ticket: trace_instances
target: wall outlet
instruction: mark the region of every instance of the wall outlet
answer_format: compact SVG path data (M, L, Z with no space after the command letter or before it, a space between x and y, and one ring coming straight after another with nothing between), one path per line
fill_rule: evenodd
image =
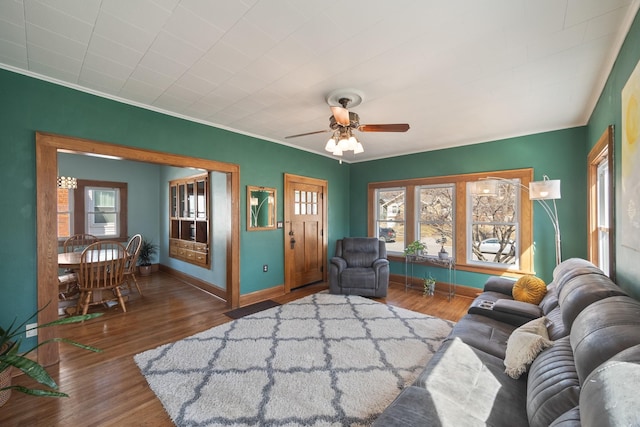
M263 272L268 272L268 266L269 265L265 264L263 266Z
M32 337L34 337L38 335L38 331L39 330L35 329L38 325L37 323L30 323L32 324L28 324L25 326L26 332L26 336L27 338Z

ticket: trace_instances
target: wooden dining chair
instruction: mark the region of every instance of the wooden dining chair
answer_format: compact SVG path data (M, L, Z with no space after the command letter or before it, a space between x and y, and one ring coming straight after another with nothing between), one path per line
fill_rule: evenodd
M59 301L65 301L78 294L78 275L73 269L65 269L63 273L58 276L59 294ZM89 234L77 234L69 237L63 244L63 252L79 252L85 249L89 245L93 243L98 242L98 238Z
M63 252L80 252L90 245L99 241L99 240L96 236L89 234L77 234L70 237L64 242L63 247Z
M125 302L120 290L124 280L124 272L128 257L126 249L121 243L110 241L102 241L90 245L82 252L78 276L79 289L80 293L78 301L77 313L86 314L90 305L101 304L117 300L123 311L126 312Z
M130 238L127 244L126 249L129 257L125 266L124 277L124 283L128 290L131 291L131 280L137 289L139 296L144 296L140 288L135 275L138 257L140 252L142 241L142 237L139 233Z

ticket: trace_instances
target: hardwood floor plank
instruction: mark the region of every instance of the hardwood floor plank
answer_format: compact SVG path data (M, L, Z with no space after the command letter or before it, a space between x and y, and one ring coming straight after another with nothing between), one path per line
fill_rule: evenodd
M56 335L103 349L102 353L92 353L67 345L60 345L61 362L47 369L69 398L57 399L32 397L14 391L9 402L0 408L0 426L64 426L71 425L94 426L169 426L173 425L161 404L149 387L133 359L134 354L189 336L232 320L223 313L229 309L223 301L212 295L162 272L158 272L146 277L137 278L145 297L134 292L130 295L125 314L117 307L104 310L105 315L87 322L58 327ZM423 296L420 289L405 290L403 284L391 283L387 298L375 300L407 309L455 321L466 313L472 299L458 296L448 301L445 294L437 294L431 297ZM288 294L271 299L282 304L329 288L325 282L300 288ZM14 384L36 387L35 382L22 374L13 379Z

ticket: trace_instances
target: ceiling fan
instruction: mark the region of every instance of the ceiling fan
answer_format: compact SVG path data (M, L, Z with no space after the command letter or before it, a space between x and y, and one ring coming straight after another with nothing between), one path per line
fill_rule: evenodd
M332 114L329 119L329 129L322 130L287 136L284 138L287 139L316 134L330 132L334 133L325 146L325 150L332 152L334 155L341 156L344 151L354 151L354 155L364 151L362 144L357 140L353 134L354 129L363 132L406 132L410 128L409 124L404 123L394 124L360 124L359 114L348 111L347 106L358 106L362 101L362 96L357 92L345 92L345 90L332 92L327 98Z

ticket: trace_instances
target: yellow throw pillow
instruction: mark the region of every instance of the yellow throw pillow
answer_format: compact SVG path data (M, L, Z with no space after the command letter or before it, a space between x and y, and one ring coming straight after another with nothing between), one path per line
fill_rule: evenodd
M537 305L542 301L547 291L545 282L541 279L532 275L521 276L515 284L512 291L512 295L515 300L529 303Z

